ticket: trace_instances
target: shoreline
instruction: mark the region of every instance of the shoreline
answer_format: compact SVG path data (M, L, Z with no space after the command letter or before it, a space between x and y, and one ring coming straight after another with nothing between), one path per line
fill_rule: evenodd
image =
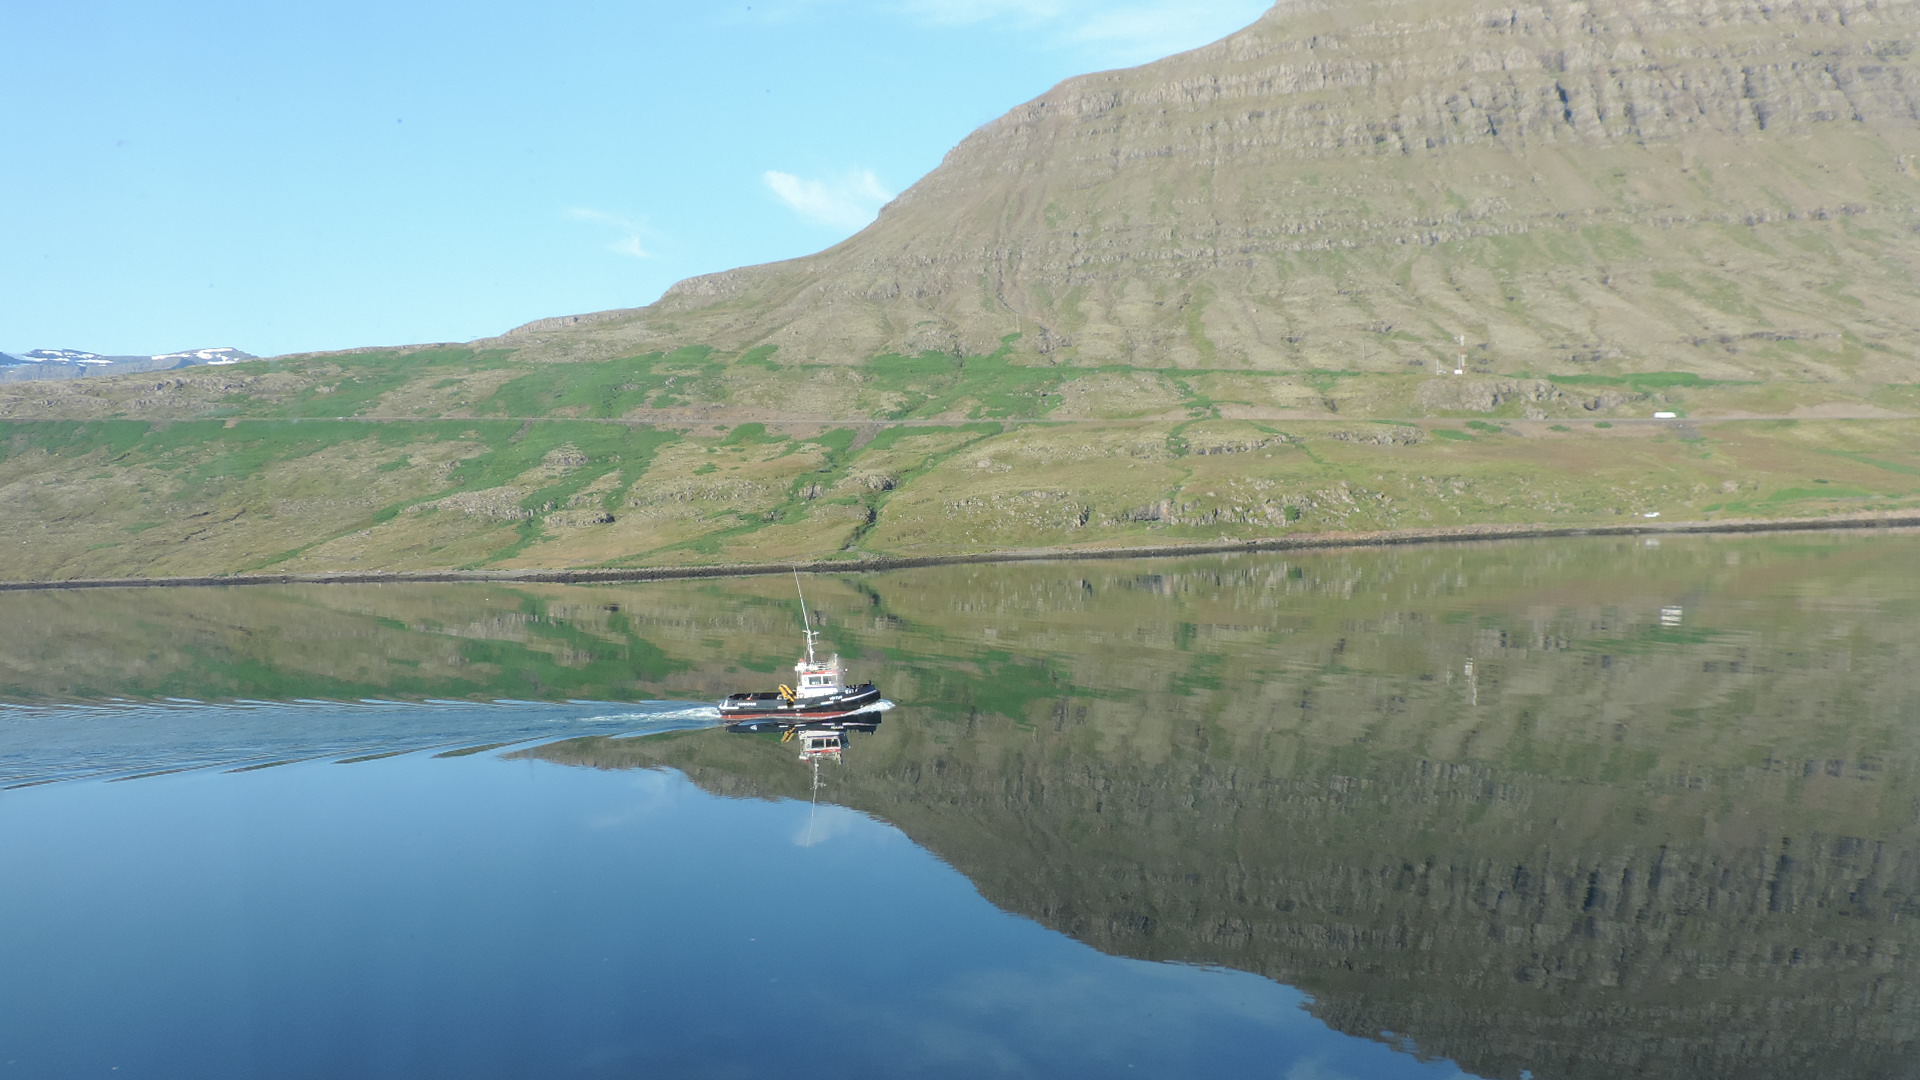
M787 563L741 563L664 567L500 570L374 571L77 579L45 581L0 581L0 592L117 588L167 588L306 584L548 583L585 584L764 576L769 574L866 572L951 565L1178 557L1221 553L1406 546L1458 542L1598 536L1644 536L1864 530L1920 528L1920 511L1819 518L1749 519L1655 523L1650 521L1594 525L1494 525L1311 534L1244 540L1097 548L1042 548L919 556L889 556Z

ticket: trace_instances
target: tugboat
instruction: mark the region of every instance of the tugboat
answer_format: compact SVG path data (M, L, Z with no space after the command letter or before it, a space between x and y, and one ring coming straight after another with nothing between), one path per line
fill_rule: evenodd
M742 732L789 731L795 728L872 731L880 723L880 714L893 706L871 681L851 687L845 684L845 670L837 653L824 663L817 659L815 645L816 631L812 630L801 591L800 600L806 642L804 655L795 665L794 686L781 685L774 691L733 693L717 704L722 721L728 730Z

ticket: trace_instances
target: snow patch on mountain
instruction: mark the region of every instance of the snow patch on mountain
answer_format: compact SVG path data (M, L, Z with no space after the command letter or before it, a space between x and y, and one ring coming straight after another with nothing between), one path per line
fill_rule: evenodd
M105 355L76 349L35 349L20 354L0 353L0 382L39 379L57 379L174 369L202 365L229 365L258 358L253 355L231 347L216 347L148 355Z

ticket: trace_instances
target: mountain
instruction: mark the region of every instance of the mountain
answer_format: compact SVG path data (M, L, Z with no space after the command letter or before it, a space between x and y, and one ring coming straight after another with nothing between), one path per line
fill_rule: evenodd
M1503 525L1552 527L1855 516L1885 523L1920 511L1920 152L1920 0L1562 0L1486 9L1461 0L1285 0L1240 34L1145 66L1073 78L973 133L857 236L814 256L682 281L650 307L549 319L464 346L366 348L167 374L0 385L0 498L19 511L0 521L0 579L399 569L607 567L988 554ZM7 368L97 372L81 363Z
M733 350L771 343L788 359L855 362L879 353L985 354L1016 332L1015 356L1069 364L1406 370L1454 360L1459 335L1477 368L1545 372L1688 370L1705 375L1881 380L1910 378L1920 307L1911 301L1920 264L1920 3L1837 0L1650 3L1561 0L1489 7L1455 0L1283 0L1252 26L1219 42L1151 64L1071 79L976 131L858 235L818 255L684 280L650 307L531 322L497 341L559 358L623 355L697 344Z
M201 365L229 365L258 358L251 354L229 347L196 349L164 354L142 355L105 355L72 349L38 349L19 354L0 353L0 382L45 379L62 379L175 369Z

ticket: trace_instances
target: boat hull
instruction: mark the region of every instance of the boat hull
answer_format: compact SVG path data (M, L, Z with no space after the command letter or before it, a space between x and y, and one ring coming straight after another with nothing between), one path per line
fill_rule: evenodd
M771 716L745 717L724 721L724 729L729 732L745 734L783 732L795 729L853 731L869 733L875 731L882 721L882 714L892 703L880 701L862 711L834 716Z
M721 701L718 706L723 721L753 718L802 718L835 716L853 713L869 707L880 700L880 693L874 684L868 683L845 689L833 694L793 699L777 692L736 693Z

